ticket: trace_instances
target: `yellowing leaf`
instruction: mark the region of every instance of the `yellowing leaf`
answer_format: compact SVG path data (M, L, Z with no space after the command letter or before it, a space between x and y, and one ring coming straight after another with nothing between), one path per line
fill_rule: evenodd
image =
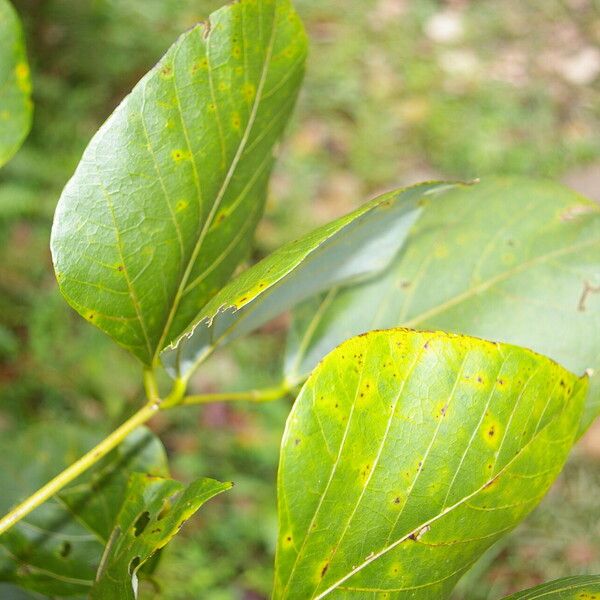
M278 483L279 528L274 598L299 600L385 598L389 599L412 598L439 600L447 597L458 579L494 541L513 528L537 505L563 466L576 434L588 384L547 358L518 347L451 334L398 329L368 333L345 342L323 360L304 385L288 419L282 444Z

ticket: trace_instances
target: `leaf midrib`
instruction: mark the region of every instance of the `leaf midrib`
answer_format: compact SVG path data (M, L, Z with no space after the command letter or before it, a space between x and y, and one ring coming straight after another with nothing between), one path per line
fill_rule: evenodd
M420 531L442 518L447 514L458 508L476 496L494 481L500 478L504 472L508 470L516 460L520 458L523 452L549 427L553 425L555 421L563 415L565 409L569 407L570 403L565 403L563 410L547 423L543 428L536 431L529 441L520 448L518 453L513 457L495 474L478 488L452 505L443 509L433 517L415 527L414 529L368 558L313 599L314 600L321 600L337 589L343 583L370 564L396 547ZM554 442L562 442L562 438ZM569 400L573 399L572 395Z
M273 7L273 20L271 26L271 33L265 57L261 76L252 108L245 130L231 164L200 233L177 289L171 308L152 358L152 362L156 363L161 350L164 345L197 258L200 252L207 234L214 220L215 215L226 192L244 151L255 122L270 67L275 36L277 13L277 6ZM211 73L210 50L211 31L206 42L208 67L209 74ZM192 153L192 163L196 163L196 156ZM262 23L262 12L259 18ZM242 19L244 14L242 9Z

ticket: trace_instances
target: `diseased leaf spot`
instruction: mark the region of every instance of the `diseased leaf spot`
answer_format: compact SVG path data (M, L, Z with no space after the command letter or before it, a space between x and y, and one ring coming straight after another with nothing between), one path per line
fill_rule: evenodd
M325 576L329 567L329 562L325 563L321 570L321 571L320 575L321 579Z
M171 152L172 159L176 162L179 162L183 160L188 160L191 158L191 154L187 151L176 149Z
M21 91L28 94L31 90L31 85L29 81L29 68L27 64L23 63L19 63L15 68L15 75L17 80L17 84Z
M175 212L179 213L187 209L189 205L189 201L182 199L176 203Z
M246 101L250 102L254 100L256 93L256 86L250 83L247 83L243 86L242 91L243 97L244 97Z
M198 71L200 70L204 70L208 68L208 58L204 57L192 65L191 69L191 73L194 74Z
M171 65L164 65L160 71L160 74L163 79L171 79L173 76L173 69Z

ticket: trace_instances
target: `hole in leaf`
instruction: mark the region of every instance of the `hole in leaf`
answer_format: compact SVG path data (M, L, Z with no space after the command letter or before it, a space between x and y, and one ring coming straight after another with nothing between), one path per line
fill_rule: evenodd
M66 541L64 541L61 546L59 551L59 555L63 558L67 558L70 554L72 550L72 546L70 542Z
M137 519L134 524L135 536L138 537L144 531L148 524L150 520L150 515L148 511L143 512Z
M141 561L140 556L136 556L130 561L128 569L129 574L132 575L137 567L138 567Z

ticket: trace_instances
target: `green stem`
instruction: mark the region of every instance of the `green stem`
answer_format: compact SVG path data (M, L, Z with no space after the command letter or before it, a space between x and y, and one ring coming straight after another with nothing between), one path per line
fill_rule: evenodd
M280 399L287 395L293 388L284 382L280 386L269 388L239 392L220 393L193 395L184 397L180 404L183 405L191 405L208 403L213 402L236 401L268 402Z
M52 497L64 487L104 457L135 429L146 422L158 411L160 402L152 399L148 403L85 455L75 462L3 517L0 521L0 535L43 503Z

